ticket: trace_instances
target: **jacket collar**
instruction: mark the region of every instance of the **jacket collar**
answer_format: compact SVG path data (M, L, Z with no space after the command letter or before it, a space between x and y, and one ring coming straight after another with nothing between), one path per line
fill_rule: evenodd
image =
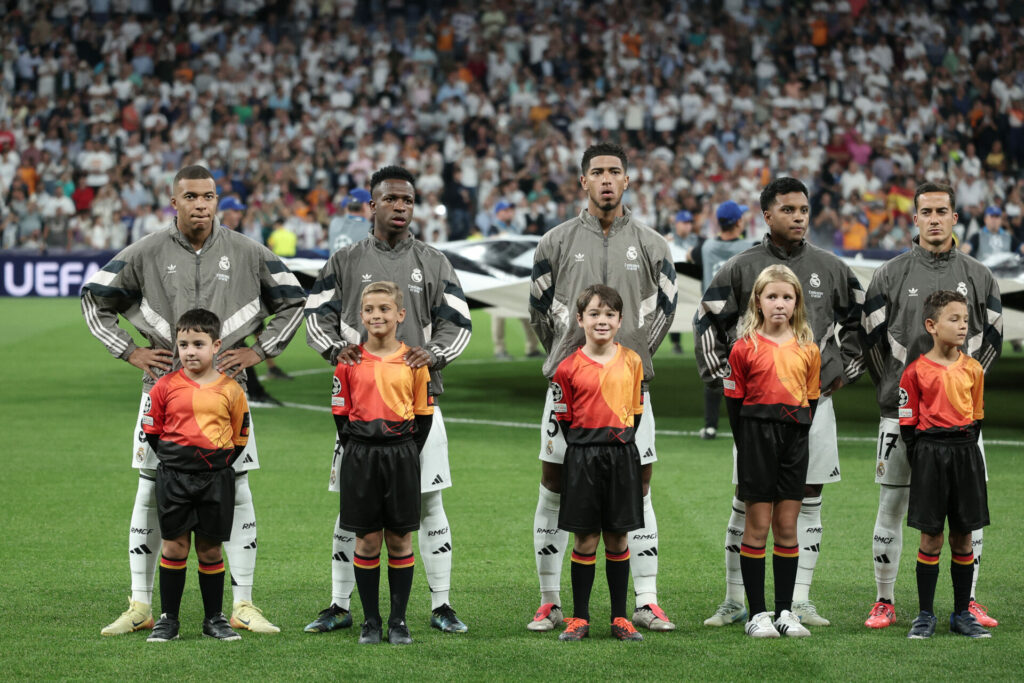
M579 218L583 225L589 229L603 236L604 232L600 222L596 217L589 213L588 209L585 206L581 211ZM631 220L631 211L625 206L623 206L623 216L616 218L610 227L608 233L609 237L613 235L626 226Z
M768 252L778 258L783 260L787 260L799 256L806 250L807 244L806 240L802 240L793 247L792 251L788 252L779 247L772 241L770 233L764 235L761 242Z
M195 254L195 250L187 238L186 239L177 226L177 217L172 220L169 230L172 239ZM205 250L214 244L219 237L221 231L225 229L220 224L218 219L214 217L211 233L202 247L202 250Z
M920 237L919 235L912 238L912 244L911 249L915 256L924 260L929 263L943 263L948 262L955 258L958 250L957 250L955 238L953 244L950 249L944 252L936 253L929 251L920 245Z
M372 240L374 248L382 251L392 253L401 253L411 248L415 239L411 234L405 239L397 243L394 247L390 246L387 242L376 237L371 230L368 237Z

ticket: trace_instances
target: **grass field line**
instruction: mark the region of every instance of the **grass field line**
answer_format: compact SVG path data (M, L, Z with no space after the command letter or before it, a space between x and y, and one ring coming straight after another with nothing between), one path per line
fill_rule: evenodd
M452 423L526 429L537 430L538 424L530 423L475 419L445 416L445 422ZM330 412L331 408L327 406L305 404L288 402L284 402L284 406L288 407L321 412ZM700 431L686 431L657 429L656 434L666 436L691 436L695 437L700 435ZM848 442L875 442L877 437L855 436L839 436L837 440ZM1020 447L1024 445L1024 441L1002 440L986 440L985 444ZM731 438L731 432L719 432L719 436L723 438Z

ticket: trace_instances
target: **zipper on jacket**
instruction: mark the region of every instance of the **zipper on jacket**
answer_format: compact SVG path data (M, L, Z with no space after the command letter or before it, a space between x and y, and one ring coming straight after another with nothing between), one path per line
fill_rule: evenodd
M609 240L608 235L606 232L603 236L603 251L604 251L602 268L603 272L602 283L607 285L608 281L608 252Z
M196 266L195 271L195 295L193 309L200 307L201 270L201 253L195 253L195 262Z

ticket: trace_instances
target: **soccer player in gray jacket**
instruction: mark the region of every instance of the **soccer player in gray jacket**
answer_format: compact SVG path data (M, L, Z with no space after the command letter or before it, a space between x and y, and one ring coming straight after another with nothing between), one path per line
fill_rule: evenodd
M626 153L618 145L603 143L588 148L583 155L581 184L588 197L588 206L576 217L554 228L543 237L535 253L530 294L531 324L548 353L542 372L550 380L561 361L585 343L584 333L575 320L574 302L582 290L594 283L606 284L617 290L624 300L622 326L615 340L639 354L644 368L644 413L636 437L642 465L645 527L629 533L630 565L637 600L632 622L653 630L670 630L676 628L657 604L657 527L649 491L653 462L657 459L654 444L654 422L647 385L654 377L652 357L671 326L677 300L676 275L667 244L658 233L636 220L620 201L628 185ZM536 631L550 630L561 624L560 574L568 533L557 528L565 444L555 420L553 388L549 386L542 418L540 455L542 475L534 526L534 549L541 591L541 606L527 627Z
M728 355L737 335L737 327L758 274L768 265L785 264L800 278L810 327L821 353L821 395L809 434L809 463L803 503L798 519L799 564L793 598L792 612L808 625L827 626L830 622L818 614L808 595L822 539L821 500L823 485L840 480L836 427L831 395L842 386L856 380L864 371L859 334L864 291L852 271L836 256L805 241L809 218L808 192L801 181L783 176L772 181L761 193L760 204L769 231L760 244L731 258L716 274L703 295L694 318L695 351L698 369L705 384L714 384L729 375ZM727 597L704 625L723 626L746 618L739 554L745 519L745 503L734 497L725 542Z
M242 234L220 226L215 219L217 204L216 185L209 171L201 166L186 166L177 173L172 186L172 204L179 214L173 223L123 249L82 287L81 307L90 332L101 341L110 353L144 371L139 415L133 435L132 466L139 470L139 483L130 527L129 548L132 588L129 609L101 632L108 636L152 627L152 589L160 542L154 486L157 459L140 427L143 414L148 411L148 393L159 376L181 366L174 350L174 324L188 309L207 308L222 318L222 350L217 359L218 369L244 384L244 369L281 353L301 323L305 294L295 277L273 252ZM235 511L230 541L223 543L231 572L234 607L231 626L262 632L278 631L251 602L258 530L246 472L259 466L253 433L248 444L235 463ZM149 343L149 347L137 347L128 333L117 325L119 314L129 321ZM244 338L257 333L257 342L251 347L244 346ZM264 329L264 318L274 316Z
M874 272L863 309L864 348L867 366L874 381L881 415L876 456L875 480L881 487L872 545L877 599L865 624L870 628L884 628L896 621L893 600L902 546L902 530L909 503L910 469L900 432L898 414L903 398L898 383L906 366L932 347L932 340L924 326L924 300L937 290L958 291L968 299L969 328L965 351L980 362L986 373L1001 353L1003 331L1002 308L997 282L987 267L956 249L952 231L957 219L954 191L948 185L926 182L916 189L914 221L920 231L910 250L888 261ZM971 530L975 565L969 610L983 627L992 627L998 624L974 598L983 545L982 529Z
M472 329L468 304L452 265L442 253L411 236L409 231L415 200L414 178L405 168L387 165L371 176L372 233L367 237L332 254L317 277L305 310L307 343L333 365L359 362L359 344L366 338L360 320L361 292L368 283L383 280L395 281L402 290L406 317L398 327L397 338L411 348L405 362L413 368L428 366L431 374L430 391L435 398L443 392L441 370L464 351L470 340ZM435 407L433 424L421 454L421 527L418 535L420 552L431 591L432 607L431 626L446 632L465 632L467 628L450 606L449 597L453 541L440 492L451 485L446 432L439 407ZM323 632L351 626L350 598L354 583L353 557L356 534L339 528L336 521L333 533L332 568L332 602L305 630L309 632ZM336 441L328 490L339 491L337 477L342 449Z

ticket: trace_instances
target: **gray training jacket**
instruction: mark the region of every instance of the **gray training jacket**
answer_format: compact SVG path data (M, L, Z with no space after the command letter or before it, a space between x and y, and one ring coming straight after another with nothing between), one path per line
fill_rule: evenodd
M543 236L535 253L529 301L531 324L548 353L543 368L544 375L551 379L560 362L585 343L585 334L576 321L576 298L590 284L603 284L616 289L623 299L622 327L615 339L641 356L645 382L654 378L652 356L668 331L674 316L677 300L676 273L666 240L656 232L633 218L628 208L623 216L614 220L606 237L599 221L584 208L579 216L557 226Z
M899 384L904 368L932 347L932 339L924 327L924 302L928 295L939 290L958 291L967 298L969 321L965 351L979 361L986 373L1001 353L1003 330L1002 309L998 285L990 270L974 258L960 252L955 246L948 252L935 254L921 247L916 236L911 249L888 261L876 270L869 285L863 312L864 346L868 369L876 386L877 399L882 417L896 418L898 414Z
M297 279L273 252L244 235L222 227L215 221L211 234L198 254L172 221L167 227L149 235L122 250L83 286L81 297L82 311L90 331L114 356L126 360L137 347L129 333L118 326L118 314L122 315L156 348L175 350L175 325L179 317L189 309L204 308L221 317L223 350L242 346L246 336L257 333L257 341L252 348L262 358L278 356L301 325L304 293ZM155 382L144 372L143 380L147 388ZM271 315L275 316L264 329L264 320ZM181 366L175 355L174 369Z
M714 385L729 374L728 355L737 337L739 325L746 312L755 281L762 270L770 265L783 264L795 272L802 286L809 324L821 354L821 387L827 387L840 377L848 384L856 380L865 370L859 334L864 292L852 270L835 255L803 241L789 253L776 246L767 234L759 244L729 259L714 277L702 297L694 317L694 344L698 369L704 383Z
M422 347L431 354L431 395L439 395L444 391L440 371L464 351L470 340L472 328L468 304L454 269L445 254L411 236L393 247L371 235L332 254L320 272L307 300L305 310L307 343L333 365L339 352L348 345L362 343L366 338L360 315L362 290L373 281L394 281L402 291L406 317L397 330L397 338L411 347Z

